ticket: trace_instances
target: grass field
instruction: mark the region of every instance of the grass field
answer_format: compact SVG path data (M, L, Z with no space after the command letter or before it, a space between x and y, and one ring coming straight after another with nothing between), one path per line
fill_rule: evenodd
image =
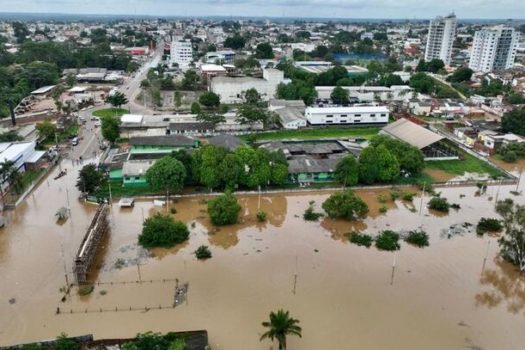
M450 174L461 176L466 172L473 173L486 173L493 177L504 176L504 173L500 170L477 158L471 155L463 153L464 160L455 160L433 161L426 161L426 168L431 169L441 170Z
M265 133L257 134L257 140L268 140L291 139L304 139L327 138L357 137L370 138L378 134L380 128L376 127L364 127L362 128L325 128L311 129L289 130L283 130ZM241 138L245 139L249 138L249 135L243 135Z
M113 117L118 116L129 113L130 112L126 109L118 108L110 108L106 109L102 109L92 112L92 115L98 117L105 117L109 116Z

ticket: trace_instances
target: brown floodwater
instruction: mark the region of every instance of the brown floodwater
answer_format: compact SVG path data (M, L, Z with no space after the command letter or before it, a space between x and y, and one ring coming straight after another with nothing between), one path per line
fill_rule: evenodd
M390 191L357 190L370 206L370 215L363 220L352 222L322 218L317 222L305 222L301 216L312 200L317 211L330 192L248 195L239 197L243 209L240 224L214 229L206 214L206 197L178 198L174 204L178 212L173 217L188 223L191 232L189 241L171 249L155 249L149 254L135 245L143 218L166 209L153 207L152 201L138 201L133 209L120 209L114 204L110 215L112 232L97 259L97 270L90 276L100 282L91 295L80 297L75 286L63 302L61 288L65 286L65 270L71 280L72 261L96 207L76 201L75 171L68 171L68 175L54 182L52 174L17 210L6 213L7 225L0 233L0 345L53 338L63 332L72 335L93 333L96 338L130 337L139 332L207 329L212 349L271 349L270 341L260 342L261 324L272 310L283 308L299 319L303 330L303 338L289 337L289 349L523 349L525 322L525 282L511 266L497 258L497 236L479 238L472 232L448 238L441 230L466 222L476 223L480 217L495 217L493 199L509 197L523 203L523 198L510 195L515 186L490 186L484 195L475 197L475 187L440 188L441 194L462 207L444 216L429 212L425 207L429 197L415 197L412 204L398 200L380 204L377 197ZM430 234L430 248L420 249L403 243L400 251L393 253L355 246L347 241L345 234L356 230L374 234L385 229L401 231L420 227ZM188 299L182 305L172 308L176 280L189 283ZM195 260L193 252L202 243L210 247L214 257L204 262ZM62 225L56 224L55 211L69 202L72 216ZM259 209L268 212L268 222L259 223L255 215ZM378 211L384 204L388 209L385 214Z

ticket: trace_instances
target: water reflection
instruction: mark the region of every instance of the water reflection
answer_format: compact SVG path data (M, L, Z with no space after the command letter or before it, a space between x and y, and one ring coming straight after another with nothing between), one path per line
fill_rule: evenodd
M476 305L482 305L489 308L493 308L503 303L507 305L507 310L515 314L525 311L525 277L519 274L515 267L500 258L495 259L496 269L484 269L479 282L490 289L479 293L475 297Z

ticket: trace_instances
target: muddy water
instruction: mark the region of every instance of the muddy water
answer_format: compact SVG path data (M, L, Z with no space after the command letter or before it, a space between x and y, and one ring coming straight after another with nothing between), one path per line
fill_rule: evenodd
M302 214L312 199L317 210L330 193L247 196L239 198L243 208L241 223L216 230L205 215L205 198L186 198L177 200L175 217L188 223L191 229L189 242L169 250L154 250L151 256L134 245L143 219L159 210L149 201L138 202L133 209L122 210L114 205L111 214L112 233L98 262L100 269L95 275L98 281L113 283L97 285L89 297L78 297L75 288L63 304L59 290L65 284L64 267L70 272L72 260L96 207L77 203L73 171L58 181L44 182L22 207L8 214L8 227L0 232L0 344L51 338L63 332L73 335L92 333L97 337L124 337L148 330L158 331L208 329L212 349L270 349L270 341L260 342L261 323L272 309L285 308L301 321L303 339L289 338L289 349L459 349L476 346L485 349L522 349L525 309L524 283L511 267L496 258L496 237L477 238L474 234L444 238L441 229L466 221L474 223L482 216L494 217L492 197L505 198L514 187L490 187L486 195L475 197L475 188L440 189L449 200L461 205L462 209L440 217L424 209L429 197L416 197L412 204L398 201L379 204L376 191L358 191L371 207L371 215L362 221L351 223L324 218L317 222L303 222ZM399 231L422 226L431 236L431 246L423 250L404 244L397 254L353 246L344 239L346 232L357 230L373 233L388 228ZM189 295L185 304L172 309L175 278L189 282ZM56 210L67 203L68 192L72 216L64 225L57 225L54 216ZM197 261L192 253L200 244L209 245L214 257L206 262ZM268 212L269 221L258 224L255 215L259 208ZM123 309L148 307L141 311L95 312L101 309ZM383 215L377 211L383 204L389 208ZM118 270L114 265L120 258L125 264ZM89 312L68 314L69 310ZM57 306L63 313L55 316ZM393 259L397 267L392 275Z

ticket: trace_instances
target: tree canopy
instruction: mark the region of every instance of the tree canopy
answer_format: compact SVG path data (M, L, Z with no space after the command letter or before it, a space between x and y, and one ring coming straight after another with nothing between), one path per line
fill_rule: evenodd
M186 169L182 163L174 157L169 156L165 156L154 163L146 172L145 176L148 183L154 190L162 190L166 192L176 192L181 190L184 184L186 177Z
M513 110L504 114L501 124L502 128L506 132L511 132L525 137L525 108L517 108Z
M229 225L237 223L239 214L241 207L238 203L236 197L229 192L224 194L216 197L208 202L208 213L213 224L218 226Z
M287 335L295 335L301 337L302 335L302 330L300 326L298 326L299 320L295 319L290 316L288 311L285 311L281 309L276 312L271 312L269 316L269 321L264 322L262 323L263 327L267 328L267 331L262 334L260 338L261 341L267 338L273 341L276 339L279 345L279 350L286 350L286 339Z
M323 208L329 217L334 218L339 218L349 220L349 221L365 217L369 210L367 204L360 198L355 195L354 192L348 189L342 192L337 192L331 195L322 205Z
M353 155L347 155L338 162L336 166L335 173L335 179L342 184L346 186L352 186L358 184L359 174L359 165L356 159Z
M107 140L112 143L113 143L119 138L120 134L120 118L112 116L104 116L101 120L101 128L102 136Z
M168 215L164 215L160 213L156 213L155 215L145 220L143 224L142 233L139 235L138 240L140 245L147 248L158 247L169 247L183 242L187 240L189 236L189 231L186 225L180 221L174 221L172 217Z
M103 179L103 175L98 170L94 164L87 164L79 171L79 175L77 180L76 187L82 192L92 193L99 187Z

